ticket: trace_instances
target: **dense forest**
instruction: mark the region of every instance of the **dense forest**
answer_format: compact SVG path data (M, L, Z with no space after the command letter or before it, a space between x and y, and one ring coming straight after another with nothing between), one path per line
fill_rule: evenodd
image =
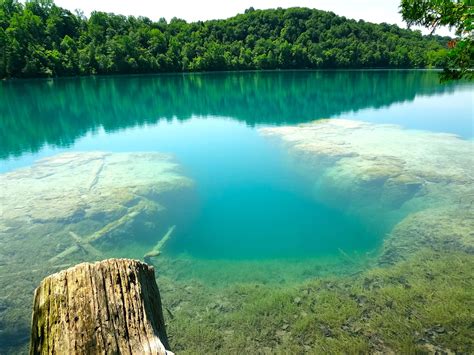
M304 8L264 10L249 9L233 18L191 23L175 18L168 22L164 19L154 22L144 17L129 17L94 11L88 19L79 12L74 14L67 10L56 6L52 0L29 0L24 4L14 0L0 0L0 77L42 77L98 74L228 70L327 68L412 68L439 67L444 64L447 50L445 46L449 39L437 36L422 36L421 32L402 29L395 25L375 24L347 19L328 12Z

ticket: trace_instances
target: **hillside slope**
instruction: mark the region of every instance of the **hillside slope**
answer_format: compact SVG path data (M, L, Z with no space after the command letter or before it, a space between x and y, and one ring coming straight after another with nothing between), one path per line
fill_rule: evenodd
M0 77L24 77L191 71L326 68L418 68L442 66L446 51L444 46L448 39L437 36L422 36L421 32L402 29L395 25L375 24L347 19L328 12L305 8L259 10L249 9L243 14L224 20L188 23L183 20L173 19L168 23L163 19L155 23L144 17L139 18L95 12L88 19L56 6L51 0L35 0L22 4L15 0L0 0Z

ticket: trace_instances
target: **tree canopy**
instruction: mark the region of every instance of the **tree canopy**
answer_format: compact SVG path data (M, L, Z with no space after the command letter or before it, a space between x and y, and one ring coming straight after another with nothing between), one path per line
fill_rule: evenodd
M444 79L459 79L464 77L473 79L474 75L472 70L474 67L474 0L401 0L401 14L408 25L420 25L435 30L441 26L447 26L455 31L458 38L449 43L450 48L445 65Z
M437 36L424 36L418 31L402 29L395 25L375 24L347 19L328 12L304 8L261 10L248 9L244 13L228 19L191 23L175 18L168 22L163 19L155 22L145 17L130 17L94 11L88 19L80 13L73 13L54 4L52 0L29 0L24 4L14 0L0 0L0 78L11 77L41 77L104 74L192 71L327 68L412 68L441 67L446 64L447 43L450 39Z

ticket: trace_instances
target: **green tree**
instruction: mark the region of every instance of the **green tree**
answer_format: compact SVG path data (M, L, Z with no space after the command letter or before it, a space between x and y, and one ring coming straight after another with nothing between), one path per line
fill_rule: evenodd
M409 25L420 25L429 28L434 32L439 26L447 26L451 29L454 29L458 38L449 42L449 49L447 61L443 62L445 70L443 76L444 80L466 78L473 79L474 57L474 2L471 0L402 0L400 7L403 18Z
M81 12L72 13L55 5L52 0L28 0L23 4L16 0L0 0L0 78L103 74L141 73L172 71L228 70L307 68L394 68L437 67L446 63L443 56L447 49L446 44L449 39L436 36L422 36L420 32L402 29L395 25L375 24L347 19L328 12L303 8L259 10L251 9L230 19L191 23L175 18L168 23L164 19L154 22L147 18L117 15L101 12L93 12L88 20Z

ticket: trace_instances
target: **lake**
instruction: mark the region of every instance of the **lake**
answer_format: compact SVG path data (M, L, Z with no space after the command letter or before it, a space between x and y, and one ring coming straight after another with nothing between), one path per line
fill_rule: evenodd
M473 84L462 82L440 83L436 71L371 71L294 71L182 74L5 81L0 83L0 166L3 206L0 221L0 336L0 353L24 351L28 336L30 305L34 288L44 276L74 263L112 257L132 257L155 264L164 302L180 321L186 319L172 300L179 287L195 287L196 294L217 292L230 286L250 284L294 287L315 278L352 276L371 269L382 260L394 265L402 248L432 248L415 238L428 231L432 219L457 203L468 216L461 219L467 223L472 213L472 171L474 151ZM424 213L429 215L416 222L418 234L400 247L407 228L405 224ZM455 251L466 250L472 246L472 235L462 230ZM171 316L171 332L176 339L179 322Z

